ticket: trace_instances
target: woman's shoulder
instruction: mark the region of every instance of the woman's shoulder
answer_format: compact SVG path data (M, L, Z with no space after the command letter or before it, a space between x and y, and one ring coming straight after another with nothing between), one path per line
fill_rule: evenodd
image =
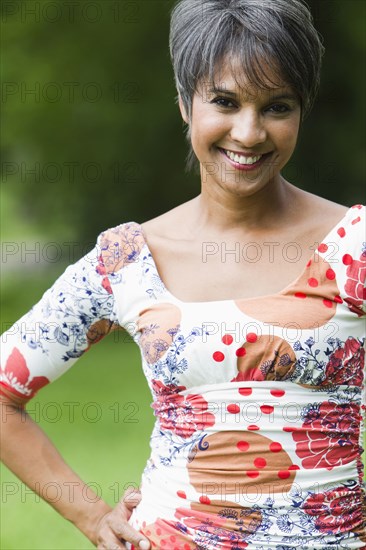
M145 244L145 238L140 224L134 221L129 221L109 228L100 233L97 240L97 246L99 262L103 267L105 274L114 273L118 271L127 264L135 262L139 255Z
M303 191L300 203L300 209L303 214L304 219L310 220L313 227L317 226L327 228L335 226L345 218L352 217L352 213L355 209L359 212L365 212L365 206L357 204L350 206L340 204L308 192Z
M328 216L335 216L345 214L349 210L349 206L343 205L325 198L306 191L301 191L303 201L307 207L315 213L318 212Z
M187 227L187 220L191 218L192 212L192 207L195 200L194 198L156 217L146 221L141 224L141 228L145 234L152 238L176 239L178 235L181 237L184 232L184 227Z

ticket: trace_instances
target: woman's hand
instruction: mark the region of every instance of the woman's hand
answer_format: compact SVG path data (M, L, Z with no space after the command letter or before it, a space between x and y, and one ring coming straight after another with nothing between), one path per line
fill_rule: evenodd
M103 516L96 525L96 545L99 550L103 550L126 549L128 547L123 543L128 542L132 544L136 550L150 550L150 543L143 535L131 527L128 522L131 516L133 510L139 503L141 499L141 495L140 491L131 487L130 489L127 489L123 496L114 509Z

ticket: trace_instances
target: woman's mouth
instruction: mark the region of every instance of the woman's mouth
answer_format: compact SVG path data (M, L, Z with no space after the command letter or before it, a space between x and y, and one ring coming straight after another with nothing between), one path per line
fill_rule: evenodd
M236 169L243 170L253 170L260 166L272 153L267 153L259 155L243 155L226 149L218 148L221 153L225 156Z

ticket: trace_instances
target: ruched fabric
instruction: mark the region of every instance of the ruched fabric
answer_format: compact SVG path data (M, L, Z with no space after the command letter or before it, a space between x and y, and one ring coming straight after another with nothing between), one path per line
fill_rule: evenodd
M129 222L102 233L93 252L66 270L36 306L3 335L3 353L1 385L3 392L24 403L42 387L65 372L85 351L116 327L125 327L141 350L142 366L152 394L152 407L156 420L151 439L151 454L141 479L142 500L129 521L149 538L153 548L180 549L229 550L340 549L366 548L366 520L362 462L364 394L366 240L364 236L365 208L356 204L317 246L311 257L299 259L299 278L276 294L256 298L202 302L183 302L169 292L161 279L140 224Z

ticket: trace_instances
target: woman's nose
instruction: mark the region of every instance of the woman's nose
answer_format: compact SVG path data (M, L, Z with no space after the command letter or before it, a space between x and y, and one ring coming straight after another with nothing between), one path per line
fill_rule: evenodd
M244 148L251 148L264 142L268 136L262 119L261 114L251 109L248 110L243 110L235 114L231 130L231 136L232 140L238 143Z

